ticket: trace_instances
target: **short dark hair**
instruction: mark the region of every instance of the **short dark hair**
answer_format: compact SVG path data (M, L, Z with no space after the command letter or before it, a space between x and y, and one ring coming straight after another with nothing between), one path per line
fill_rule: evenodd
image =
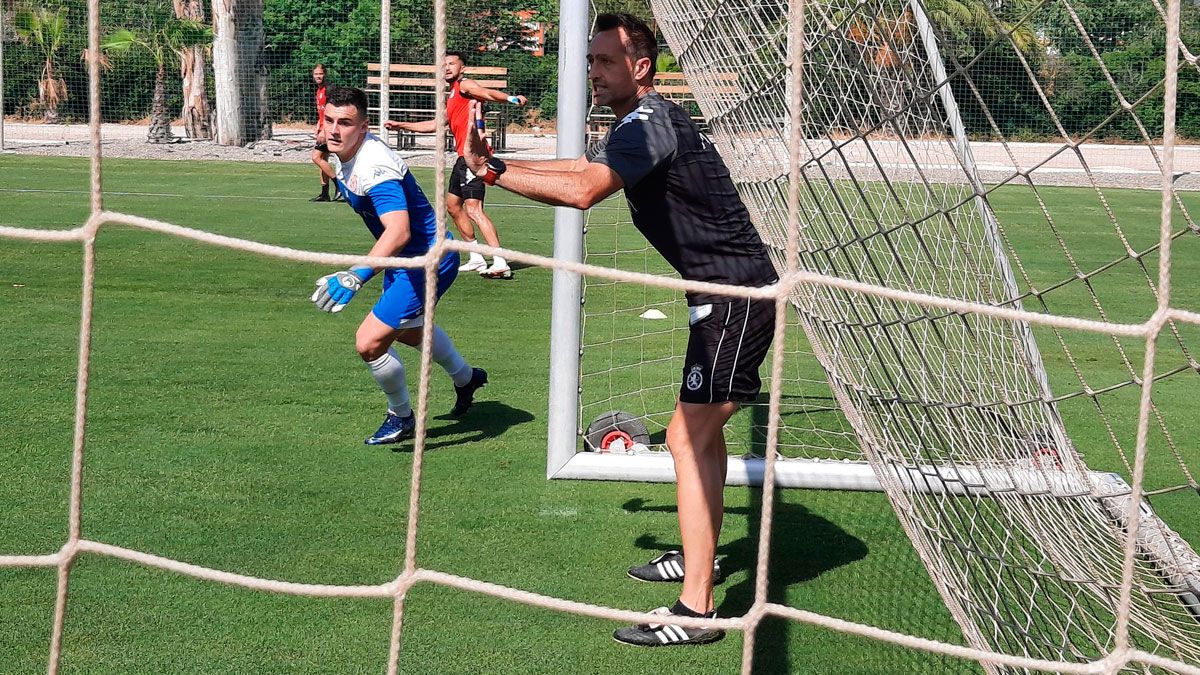
M626 13L607 13L596 16L594 27L594 34L619 28L625 29L632 49L631 55L635 61L641 58L650 58L650 76L655 75L658 52L658 47L654 32L646 23L636 16Z
M360 89L352 87L339 86L335 86L328 89L326 97L326 105L338 107L352 105L356 107L361 115L366 118L368 110L368 104L366 94Z
M464 65L468 65L468 59L465 53L460 51L447 51L446 54L447 57L452 56L457 57Z
M317 63L313 66L312 70L320 69L322 70L326 70L325 64L321 63Z

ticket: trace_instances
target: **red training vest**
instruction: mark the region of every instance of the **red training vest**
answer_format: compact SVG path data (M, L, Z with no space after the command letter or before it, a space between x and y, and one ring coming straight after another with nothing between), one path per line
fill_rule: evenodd
M327 94L326 85L322 84L317 89L315 95L315 100L318 118L318 130L324 129L324 110L326 106Z
M459 156L463 155L467 135L470 131L470 103L473 99L460 91L461 79L455 81L451 85L446 107L447 125L454 138L456 151Z

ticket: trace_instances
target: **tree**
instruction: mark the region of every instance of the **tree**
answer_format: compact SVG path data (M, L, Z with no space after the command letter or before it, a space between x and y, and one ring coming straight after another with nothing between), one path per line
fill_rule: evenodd
M27 42L36 46L43 61L41 73L38 82L38 96L36 107L43 111L45 123L56 123L58 119L58 104L68 96L65 82L55 69L55 59L67 36L67 9L62 8L52 11L45 7L21 9L16 15L14 24L18 35Z
M1001 49L1008 49L1010 45L1019 51L1027 53L1040 47L1038 34L1025 18L1032 11L1038 8L1040 0L1018 0L1006 2L986 2L982 0L928 0L924 6L930 21L960 59L976 55L975 49L998 42ZM1008 38L1000 37L1007 32Z
M194 47L211 44L213 36L212 29L197 20L173 18L149 30L120 29L105 37L100 46L103 51L120 57L136 50L145 50L155 61L156 73L150 125L147 141L153 143L168 143L175 140L170 128L171 119L167 113L166 90L166 68L169 61L177 65L188 50Z
M180 73L183 92L181 115L186 132L190 138L198 140L210 139L212 135L208 100L205 85L206 61L208 50L203 45L195 45L183 51L180 55ZM172 0L176 18L206 22L203 0Z
M268 70L264 55L263 0L213 0L214 47L213 60L217 116L216 140L223 145L244 145L255 140L270 138L272 133L268 102Z
M1161 86L1165 75L1165 21L1154 3L1131 0L1092 0L1074 8L1082 26L1082 32L1064 8L1052 5L1043 16L1041 30L1045 35L1052 55L1045 73L1047 95L1067 134L1089 134L1102 139L1108 137L1144 141L1140 125L1153 140L1163 133L1163 99ZM1177 110L1177 133L1185 137L1200 136L1200 79L1197 68L1180 59ZM1181 7L1181 42L1193 47L1200 41L1200 5L1186 1ZM1122 111L1117 91L1128 101L1138 105L1130 111Z
M1021 70L1016 55L1022 52L1029 61L1038 61L1043 48L1036 32L1025 19L1038 0L926 0L920 3L936 37L940 54L950 78L949 83L969 133L989 132L989 127L983 107L994 110L999 103L1011 108L1013 102L1036 102L1036 95L1025 82L1010 75ZM851 16L844 16L844 9L831 12L826 24L833 26L845 25L845 39L856 46L857 67L882 74L881 83L871 83L847 94L845 100L860 101L869 110L877 106L880 113L864 120L854 118L843 121L852 129L857 125L872 126L895 115L920 92L913 90L915 82L905 68L924 68L925 52L918 31L913 7L906 3L893 13L869 12L856 5ZM980 86L981 101L966 83L968 79ZM1021 124L1026 118L1014 115L1004 121ZM906 56L917 59L919 65L904 62Z

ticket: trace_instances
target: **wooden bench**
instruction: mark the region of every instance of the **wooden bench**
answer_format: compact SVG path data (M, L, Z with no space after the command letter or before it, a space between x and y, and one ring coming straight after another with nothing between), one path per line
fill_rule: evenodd
M657 72L654 77L654 88L663 98L673 102L684 108L703 133L708 131L708 121L701 113L683 73L679 72ZM615 120L615 116L608 107L593 106L588 116L587 144L589 145L601 139ZM731 85L716 88L717 94L737 94L737 86ZM734 82L738 79L736 72L720 75L722 81Z
M369 108L369 113L379 114L381 97L387 95L390 120L415 122L433 119L435 115L435 105L434 96L437 78L442 77L442 68L438 66L417 64L390 64L387 92L382 91L382 69L380 63L368 63L367 94L374 97L375 104ZM491 110L485 109L485 123L490 132L489 140L494 150L502 150L506 148L508 118L505 105L497 105ZM486 66L467 66L463 74L486 88L503 90L507 88L507 68ZM411 149L415 147L417 133L396 130L392 135L394 146L398 149ZM446 139L447 151L454 151L454 137L447 131Z

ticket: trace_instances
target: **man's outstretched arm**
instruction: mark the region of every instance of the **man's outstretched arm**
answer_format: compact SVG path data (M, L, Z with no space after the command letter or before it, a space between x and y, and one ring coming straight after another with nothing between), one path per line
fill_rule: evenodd
M586 167L588 163L586 158L582 156L574 159L566 158L543 160L505 160L510 169L515 166L525 167L541 171L579 171Z
M385 122L385 128L392 131L407 131L415 133L434 133L436 130L436 120L429 120L417 122L406 122L389 120Z
M507 169L494 184L533 200L552 205L587 209L625 186L618 174L606 165L589 162L582 157L574 160L516 161L507 164ZM486 143L478 133L471 133L468 137L463 156L472 172L482 176L487 172L487 162L490 156ZM481 105L474 101L471 106L473 127L481 117Z
M542 169L537 167L538 162L526 162L516 165L508 163L506 171L493 184L533 200L556 206L566 206L579 209L587 209L624 187L620 177L606 165L586 162L583 170L568 170Z
M486 88L473 80L469 79L463 79L460 84L460 91L470 97L479 100L493 102L507 102L517 105L525 105L527 101L526 96L515 95L511 95L499 90Z

